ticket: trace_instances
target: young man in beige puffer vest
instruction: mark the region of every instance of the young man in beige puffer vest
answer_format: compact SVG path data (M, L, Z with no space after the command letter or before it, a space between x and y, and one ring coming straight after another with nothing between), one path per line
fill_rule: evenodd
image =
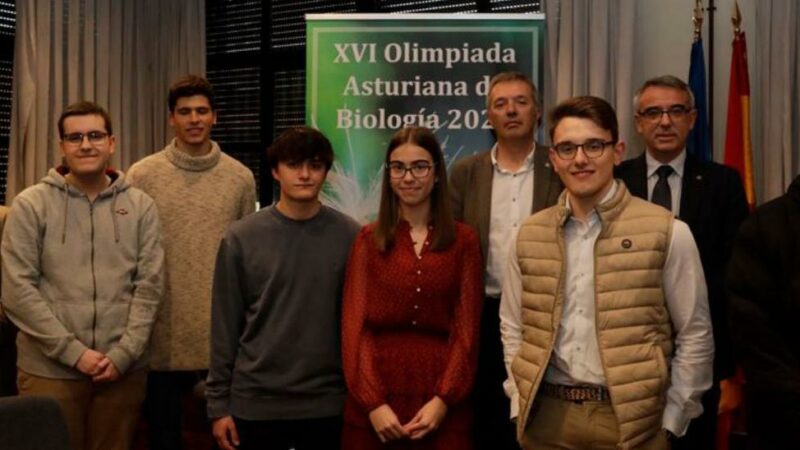
M701 413L700 397L711 385L713 344L705 283L697 249L687 224L674 219L667 210L631 196L622 182L613 179L613 168L621 161L625 146L619 139L616 113L606 101L595 97L577 97L561 103L550 113L551 139L550 159L566 188L557 205L528 218L520 229L504 283L500 316L506 362L512 382L508 384L513 406L517 407L518 439L524 449L574 448L579 449L668 449L670 436L684 434L691 419Z

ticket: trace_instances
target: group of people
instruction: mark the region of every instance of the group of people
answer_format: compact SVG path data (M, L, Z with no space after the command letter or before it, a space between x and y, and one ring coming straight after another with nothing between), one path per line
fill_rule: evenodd
M486 110L497 142L491 149L454 162L450 170L432 130L413 127L397 130L386 147L380 205L376 221L365 226L318 201L335 156L329 140L317 130L303 126L285 131L267 149L267 161L281 192L276 203L256 212L253 175L209 138L217 114L209 82L193 75L175 82L169 93L170 123L177 136L166 148L134 164L126 175L107 166L115 144L109 116L97 104L82 102L67 107L57 123L64 164L13 199L2 240L3 311L18 328L18 387L21 394L53 396L62 407L74 449L128 449L143 401L151 449L181 449L182 397L203 385L213 435L220 449L653 449L714 449L718 408L726 409L742 395L735 362L743 366L751 398L754 448L785 448L800 417L800 350L791 312L799 312L800 248L800 178L787 193L750 216L739 174L721 164L697 161L686 153L685 143L696 118L693 95L684 82L670 75L647 80L634 97L636 129L646 145L642 156L626 161L615 111L606 100L589 96L567 99L549 111L549 147L534 141L542 110L536 87L523 73L504 71L491 79Z

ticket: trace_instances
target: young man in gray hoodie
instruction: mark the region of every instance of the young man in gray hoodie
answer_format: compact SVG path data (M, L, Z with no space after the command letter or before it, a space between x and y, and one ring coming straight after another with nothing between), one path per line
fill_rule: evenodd
M21 395L42 395L56 398L65 416L73 449L122 450L130 448L139 411L145 392L148 340L162 294L163 253L156 207L150 197L127 184L122 173L108 168L115 146L110 119L102 107L90 102L79 102L67 107L58 120L59 146L65 164L49 171L40 183L26 189L15 198L8 216L2 242L3 307L9 317L20 329L18 340L18 387Z

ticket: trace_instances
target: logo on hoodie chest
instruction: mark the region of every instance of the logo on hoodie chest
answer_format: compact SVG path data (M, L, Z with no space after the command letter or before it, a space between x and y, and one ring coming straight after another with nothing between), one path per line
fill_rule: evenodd
M125 209L123 208L120 208L114 211L116 212L114 213L124 216L130 213Z

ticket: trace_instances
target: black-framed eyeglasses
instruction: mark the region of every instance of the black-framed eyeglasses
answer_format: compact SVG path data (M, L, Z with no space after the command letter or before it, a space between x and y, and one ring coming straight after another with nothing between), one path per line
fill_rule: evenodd
M408 166L400 162L394 161L396 162L390 162L386 164L386 169L388 169L390 177L395 179L399 179L405 177L406 173L410 172L414 178L423 178L430 173L435 164L424 162L415 162Z
M81 145L85 137L89 139L87 140L92 144L98 145L104 143L109 134L105 132L97 131L91 131L87 133L70 133L63 136L63 141L71 145L76 146Z
M600 157L603 153L606 147L615 144L615 141L605 141L598 139L589 139L582 144L578 144L571 142L564 142L557 144L552 147L559 158L566 160L571 160L576 157L578 150L582 148L584 153L588 158L592 159Z
M674 105L665 109L654 107L646 108L645 110L637 112L637 116L650 122L656 122L660 121L663 115L667 114L672 121L677 121L685 119L690 114L693 109L684 105Z

